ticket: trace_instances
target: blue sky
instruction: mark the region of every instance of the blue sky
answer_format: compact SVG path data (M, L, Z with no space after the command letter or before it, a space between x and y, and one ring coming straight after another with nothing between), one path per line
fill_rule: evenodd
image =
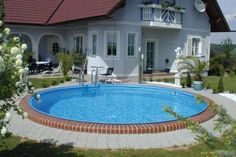
M236 18L233 17L236 17L236 0L218 0L218 2L220 6L231 29L232 30L236 30ZM232 32L228 33L212 33L212 43L219 43L224 39L228 37L232 39L234 44L236 44L236 32Z

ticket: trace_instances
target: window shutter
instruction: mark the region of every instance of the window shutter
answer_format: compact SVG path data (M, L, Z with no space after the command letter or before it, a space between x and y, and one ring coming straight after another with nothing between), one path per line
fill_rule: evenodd
M187 56L191 56L192 54L192 38L188 38L187 44L188 42L187 54L186 52Z

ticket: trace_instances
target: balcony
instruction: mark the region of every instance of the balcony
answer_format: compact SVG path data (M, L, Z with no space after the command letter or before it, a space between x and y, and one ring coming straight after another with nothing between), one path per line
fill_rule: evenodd
M153 4L147 3L143 3L138 6L141 10L141 25L145 27L153 27L171 29L182 29L182 16L185 11L186 10L176 6L169 7L171 6L164 6L159 4L151 3Z

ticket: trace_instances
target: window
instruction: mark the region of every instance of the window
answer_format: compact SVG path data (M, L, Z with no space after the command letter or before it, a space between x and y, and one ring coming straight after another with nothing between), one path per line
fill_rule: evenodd
M118 41L118 37L117 32L107 32L106 35L106 48L107 56L117 56Z
M97 51L98 41L98 35L94 33L93 35L92 33L92 53L93 55L97 55Z
M192 55L197 55L201 54L201 38L192 38Z
M53 54L57 54L55 53L59 52L59 44L57 43L53 43L52 48Z
M136 33L128 33L128 45L127 50L129 58L131 56L135 56L136 44Z
M74 40L74 48L78 51L76 52L82 53L83 51L83 37L81 36L77 36L79 37L75 37Z

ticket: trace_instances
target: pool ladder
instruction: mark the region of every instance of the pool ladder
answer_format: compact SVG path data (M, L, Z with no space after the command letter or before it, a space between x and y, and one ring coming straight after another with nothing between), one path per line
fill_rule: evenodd
M96 68L97 69L93 69L91 73L91 84L98 85L98 79L99 81L98 74L98 69Z
M84 71L82 69L79 74L79 84L82 84L84 87L84 81L85 83L84 76Z

